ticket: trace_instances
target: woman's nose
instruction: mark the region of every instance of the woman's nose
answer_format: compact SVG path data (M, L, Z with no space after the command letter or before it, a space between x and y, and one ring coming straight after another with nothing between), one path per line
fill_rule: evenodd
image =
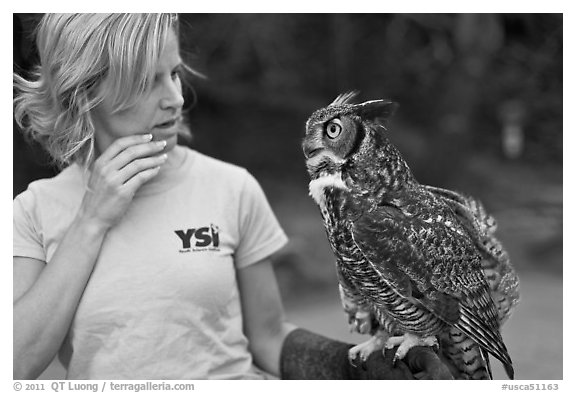
M184 98L182 94L182 89L180 81L172 81L172 79L166 88L165 87L164 95L161 100L160 104L162 109L179 109L183 106L184 102Z

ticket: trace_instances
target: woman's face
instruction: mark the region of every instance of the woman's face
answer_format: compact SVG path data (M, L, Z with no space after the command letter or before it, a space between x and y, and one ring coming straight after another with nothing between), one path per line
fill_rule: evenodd
M167 143L164 152L170 151L177 143L178 120L181 116L181 111L184 101L182 94L182 87L179 72L181 65L178 41L174 32L170 32L156 69L156 76L149 94L145 95L131 108L114 113L110 99L106 99L92 111L92 116L95 127L95 141L97 154L101 154L118 138L138 134L153 134L153 140L160 141L164 139Z

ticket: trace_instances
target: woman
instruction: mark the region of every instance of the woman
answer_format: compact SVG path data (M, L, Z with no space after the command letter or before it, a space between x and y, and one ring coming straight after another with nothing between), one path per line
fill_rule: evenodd
M371 357L368 371L348 365L346 354L348 346L299 329L285 321L278 289L269 258L288 241L256 180L245 170L177 145L177 134L186 130L182 123L182 72L196 74L180 58L176 14L47 14L40 23L36 34L41 66L32 82L15 75L15 118L26 133L39 142L64 169L54 178L35 182L14 200L14 379L37 378L58 352L70 379L141 379L266 378L266 373L285 378L412 378L404 363L395 368ZM432 353L424 351L411 362L413 370L443 371Z

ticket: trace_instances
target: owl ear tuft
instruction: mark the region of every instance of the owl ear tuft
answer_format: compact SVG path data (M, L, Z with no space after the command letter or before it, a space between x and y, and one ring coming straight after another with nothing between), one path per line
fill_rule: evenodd
M353 99L359 94L359 91L355 90L356 91L351 91L338 95L336 98L329 106L337 106L341 105L350 104Z
M387 100L374 100L355 105L361 118L376 121L382 121L387 119L392 116L395 112L399 105L395 102Z

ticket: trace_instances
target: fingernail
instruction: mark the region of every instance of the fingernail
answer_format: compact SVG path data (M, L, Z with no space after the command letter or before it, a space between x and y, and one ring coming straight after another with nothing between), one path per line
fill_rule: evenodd
M141 137L146 141L151 141L153 136L151 135L153 134L146 134Z
M167 158L167 154L163 154L159 157L160 159L165 161Z
M167 144L166 140L162 140L157 142L156 141L157 146L163 149L166 145Z

